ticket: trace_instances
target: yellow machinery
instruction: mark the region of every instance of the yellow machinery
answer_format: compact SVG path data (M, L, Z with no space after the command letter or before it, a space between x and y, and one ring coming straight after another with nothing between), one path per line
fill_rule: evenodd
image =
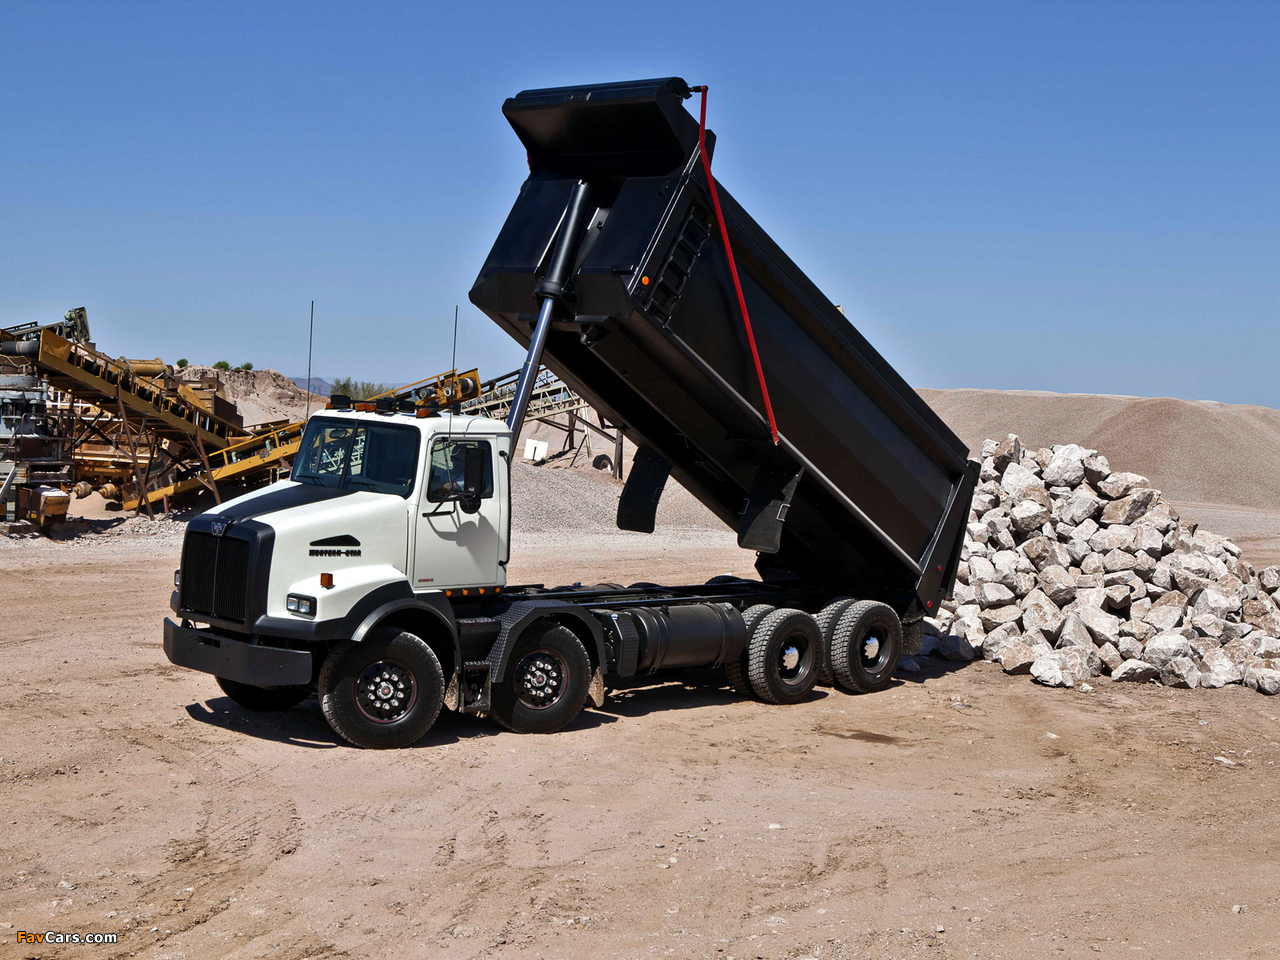
M379 397L393 396L400 399L414 399L442 406L468 401L480 396L481 384L477 368L467 371L451 370L395 389L386 391L368 399L375 400Z
M171 388L167 385L166 367L158 361L130 361L113 359L82 344L71 342L45 329L36 340L14 344L13 354L29 362L45 374L51 386L79 400L90 402L103 409L116 410L126 419L137 418L154 436L191 444L206 451L220 449L249 435L231 403L221 410L203 406L193 393L178 386Z
M144 499L136 496L123 502L124 510L135 510L143 504L155 504L175 495L195 490L201 487L244 480L253 475L283 468L297 453L305 423L294 422L254 435L208 455L208 475L202 469L179 478L169 485L148 491Z

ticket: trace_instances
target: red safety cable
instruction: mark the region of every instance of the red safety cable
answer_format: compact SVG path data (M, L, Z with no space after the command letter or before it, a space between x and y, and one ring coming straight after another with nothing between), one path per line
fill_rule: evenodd
M699 137L699 148L711 198L732 276L744 326L758 378L768 422L775 446L779 444L780 439L765 379L728 234L725 220L722 212L705 142L706 122L706 110L708 86L704 85L700 87L690 87L691 92L701 91L701 107Z

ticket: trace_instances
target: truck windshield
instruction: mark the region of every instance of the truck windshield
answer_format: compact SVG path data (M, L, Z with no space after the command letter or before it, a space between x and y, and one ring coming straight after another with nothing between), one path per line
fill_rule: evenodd
M307 425L291 475L293 481L343 489L364 490L407 497L412 490L416 474L420 433L414 427L358 421L313 418Z

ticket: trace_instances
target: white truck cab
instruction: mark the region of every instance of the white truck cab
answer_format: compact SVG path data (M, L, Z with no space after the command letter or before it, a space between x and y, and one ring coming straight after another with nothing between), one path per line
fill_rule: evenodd
M267 616L321 622L342 618L373 591L393 584L417 593L463 590L481 595L504 585L510 531L507 460L512 438L504 423L481 417L329 410L310 418L290 479L220 505L204 515L216 524L221 518L233 524L253 519L274 531L274 549L265 600ZM467 464L472 466L474 489L467 493Z

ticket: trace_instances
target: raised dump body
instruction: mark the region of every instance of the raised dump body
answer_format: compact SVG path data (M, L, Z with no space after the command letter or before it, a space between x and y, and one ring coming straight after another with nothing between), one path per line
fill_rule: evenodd
M699 123L682 105L691 91L682 79L668 79L526 91L506 101L502 110L529 153L528 177L471 291L470 300L518 341L528 346L543 303L552 311L541 360L641 446L619 506L619 526L650 531L667 470L737 532L742 546L760 551L757 567L765 581L802 581L829 596L844 594L886 601L902 615L928 613L951 588L978 470L964 445L721 185L718 191L780 437L774 444L699 152ZM560 255L568 255L566 283L550 282Z

